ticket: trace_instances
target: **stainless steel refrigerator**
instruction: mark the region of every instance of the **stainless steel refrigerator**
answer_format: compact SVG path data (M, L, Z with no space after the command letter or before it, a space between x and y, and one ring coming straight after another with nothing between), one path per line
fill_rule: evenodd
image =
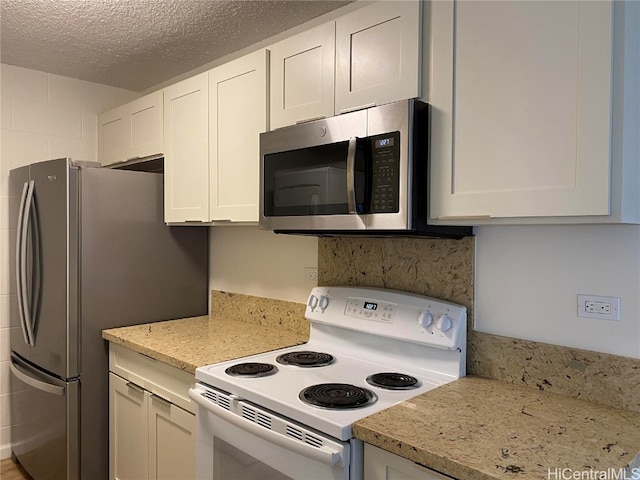
M207 314L207 265L208 233L205 227L169 227L163 223L163 183L161 174L101 168L72 162L68 159L56 159L10 171L10 222L16 226L11 258L15 259L11 275L18 295L11 305L11 423L12 455L34 479L99 479L108 477L108 347L100 332L107 328Z

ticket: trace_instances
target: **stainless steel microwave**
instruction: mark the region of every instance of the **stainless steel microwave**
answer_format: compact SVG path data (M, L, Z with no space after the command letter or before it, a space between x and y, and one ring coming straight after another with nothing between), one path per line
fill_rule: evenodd
M260 134L260 228L277 232L319 235L424 235L436 237L460 237L471 234L471 227L428 226L428 171L429 105L415 99L410 99L279 129Z

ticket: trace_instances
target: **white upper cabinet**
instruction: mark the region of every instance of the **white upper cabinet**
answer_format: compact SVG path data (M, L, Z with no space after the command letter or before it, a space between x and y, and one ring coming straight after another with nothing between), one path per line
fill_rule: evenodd
M132 159L163 154L163 91L158 91L135 100L117 108L99 115L98 122L98 160L103 166Z
M319 118L327 117L366 107L420 96L421 37L421 12L423 1L382 1L373 3L340 17L336 21L323 24L271 46L270 89L270 125L271 129Z
M164 92L164 132L165 154L164 164L165 206L165 222L209 222L209 160L208 73L206 72L165 88Z
M259 134L267 130L267 86L268 52L263 49L209 71L209 129L210 221L258 222L259 181Z
M383 1L368 6L341 17L336 21L336 73L335 114L343 113L361 108L420 96L420 86L421 6L423 2L413 1Z
M436 220L466 223L531 223L592 221L638 221L640 205L638 194L638 149L630 138L622 138L623 128L629 131L630 121L638 129L638 42L628 41L638 27L638 6L631 2L559 2L432 2L430 102L432 106L430 216ZM623 188L624 177L635 174L635 187ZM628 161L635 156L635 167Z
M309 30L301 34L284 40L270 47L271 56L270 127L273 129L311 119L333 116L334 112L335 29L335 22L330 22Z

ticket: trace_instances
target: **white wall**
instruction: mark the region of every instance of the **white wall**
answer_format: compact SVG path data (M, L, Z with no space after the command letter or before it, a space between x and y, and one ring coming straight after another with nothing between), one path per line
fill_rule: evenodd
M9 265L15 260L10 258L9 243L15 237L15 228L8 224L8 175L12 168L47 159L62 157L87 160L97 160L97 114L138 97L137 93L125 90L7 65L0 65L0 95L1 118L0 147L0 400L0 458L7 458L10 454L9 424L9 330L10 326L9 303L15 300L15 289L9 275Z
M318 283L306 281L304 275L304 267L317 267L317 238L274 234L260 230L255 226L223 226L210 229L210 285L211 289L305 303L311 289Z
M574 225L570 226L502 226L480 227L476 229L475 329L479 331L636 358L640 358L640 225ZM577 317L577 298L578 294L613 296L621 298L621 321L611 321Z

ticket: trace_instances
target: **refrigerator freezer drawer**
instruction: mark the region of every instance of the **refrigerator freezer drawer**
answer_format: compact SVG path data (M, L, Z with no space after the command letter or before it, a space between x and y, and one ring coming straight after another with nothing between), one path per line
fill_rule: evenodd
M40 480L79 479L79 380L63 381L50 376L36 369L18 357L12 355L10 363L11 374L11 432L13 453L19 462L32 477Z

